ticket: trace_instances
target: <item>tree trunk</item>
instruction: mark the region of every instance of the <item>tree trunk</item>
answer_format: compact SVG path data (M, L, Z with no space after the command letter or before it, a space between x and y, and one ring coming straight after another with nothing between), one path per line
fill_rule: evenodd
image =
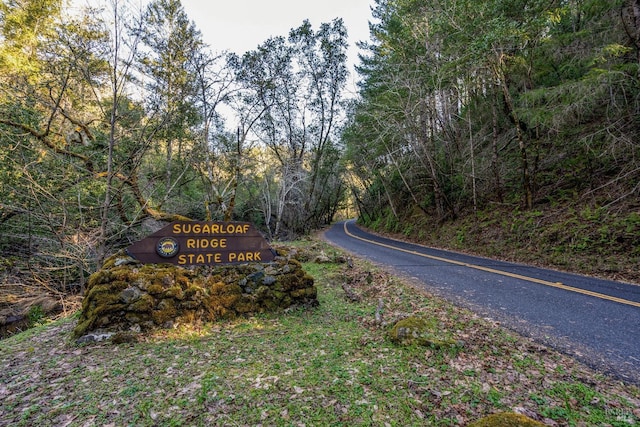
M635 0L632 2L632 6L635 28L635 40L634 40L636 47L637 56L637 60L640 64L640 0Z
M520 154L522 180L524 204L526 209L532 209L533 205L533 190L529 167L527 148L527 144L524 138L524 133L518 116L513 104L505 74L501 70L503 59L502 54L498 53L498 62L494 70L499 81L502 91L507 112L515 128Z
M492 105L492 169L494 180L495 190L498 202L503 204L504 200L502 179L500 173L500 164L498 142L499 138L498 117L495 105Z
M241 173L241 167L242 146L244 141L245 135L243 134L241 141L241 134L239 126L237 130L236 152L235 154L236 156L234 168L234 176L233 180L231 184L231 193L229 201L224 217L224 221L231 221L233 213L235 207L237 190L239 184Z

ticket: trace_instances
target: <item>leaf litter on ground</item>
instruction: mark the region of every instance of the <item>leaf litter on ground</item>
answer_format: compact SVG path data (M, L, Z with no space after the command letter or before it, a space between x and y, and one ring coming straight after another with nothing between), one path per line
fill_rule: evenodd
M321 263L305 262L304 267L316 280L320 305L311 309L299 308L211 324L182 325L175 328L137 336L134 342L115 344L109 341L79 346L69 338L76 321L72 316L0 341L0 425L31 426L139 425L143 426L188 425L384 426L463 425L494 412L515 411L552 426L630 426L640 421L640 392L636 386L623 383L593 370L560 353L507 330L490 320L455 306L359 259L345 263L344 254L321 241L296 242L295 246L302 259L311 260L303 255L322 251L338 262ZM460 344L444 348L394 345L385 335L391 325L411 314L434 320L443 334Z

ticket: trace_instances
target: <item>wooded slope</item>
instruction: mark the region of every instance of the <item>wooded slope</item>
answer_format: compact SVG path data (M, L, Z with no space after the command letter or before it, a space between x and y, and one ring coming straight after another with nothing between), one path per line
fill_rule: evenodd
M372 28L372 39L361 65L360 99L352 106L351 121L345 133L347 156L352 165L354 194L362 222L376 229L401 233L420 241L502 257L546 263L565 268L637 280L634 270L640 254L640 146L638 142L640 7L637 1L471 1L379 0L373 14L379 20Z

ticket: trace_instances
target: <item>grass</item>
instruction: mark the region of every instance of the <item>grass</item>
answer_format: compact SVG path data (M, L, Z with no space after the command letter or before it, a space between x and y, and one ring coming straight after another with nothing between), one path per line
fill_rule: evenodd
M185 325L141 337L137 342L117 344L104 342L80 347L69 339L76 320L70 317L0 341L0 425L27 426L133 425L140 426L258 425L281 426L438 426L461 425L491 413L518 408L531 416L563 425L596 425L629 426L640 419L640 393L636 387L625 385L594 372L571 359L514 334L470 312L451 305L359 260L352 269L341 263L319 264L304 262L305 269L315 277L320 305L314 309L296 309L214 324ZM452 348L398 347L385 338L391 324L411 313L434 319L443 330L465 344ZM338 251L318 242L295 243L302 250L338 255ZM359 303L350 302L341 287L346 281L361 298ZM383 325L374 321L379 299L384 302Z

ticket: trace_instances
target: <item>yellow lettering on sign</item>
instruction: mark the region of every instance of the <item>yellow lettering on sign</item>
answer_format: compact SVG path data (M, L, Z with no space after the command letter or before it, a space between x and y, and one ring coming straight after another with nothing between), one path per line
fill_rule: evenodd
M261 254L258 250L253 252L234 252L228 253L228 262L246 262L251 261L255 262L258 261L262 261Z
M261 261L261 255L259 251L255 251L257 252L246 252L245 255L246 261Z
M219 248L227 248L227 238L219 239L209 239L203 238L201 239L187 239L186 244L187 249L198 249Z
M197 264L201 264L222 263L222 253L206 253L202 254L188 253L186 254L180 254L177 259L178 265Z
M189 264L193 263L193 260L194 254L181 254L180 256L179 254L178 262L180 265Z
M251 224L234 224L230 223L216 224L217 223L210 224L206 223L202 224L197 223L193 224L189 223L179 223L173 225L172 229L173 235L188 234L206 234L210 235L221 234L247 234Z

